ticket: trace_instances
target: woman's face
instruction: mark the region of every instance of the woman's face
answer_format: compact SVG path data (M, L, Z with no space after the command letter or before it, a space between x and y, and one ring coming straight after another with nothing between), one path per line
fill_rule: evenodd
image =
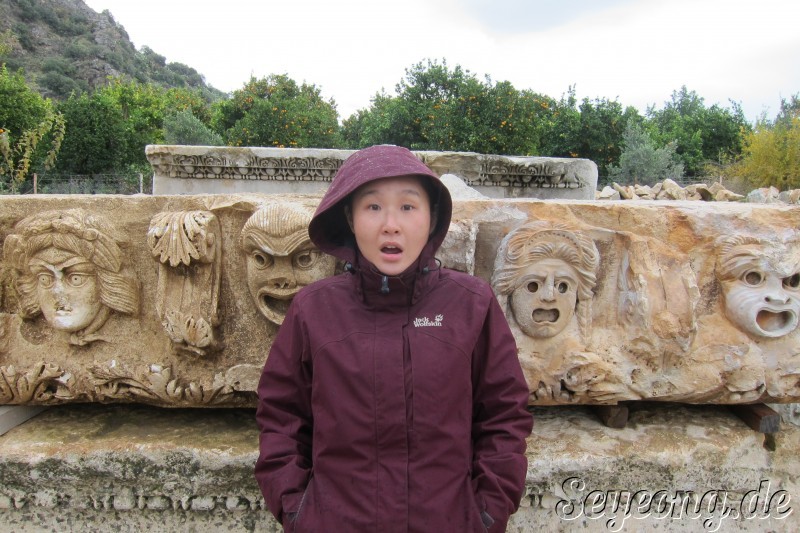
M535 338L547 338L552 337L563 331L570 322L574 314L577 302L578 274L574 268L561 259L547 258L532 264L522 271L517 283L517 288L511 293L511 309L518 324L524 333Z
M103 305L100 298L95 266L85 258L57 248L51 247L40 251L32 256L27 264L37 279L37 298L44 317L53 328L70 332L75 332L86 328L95 318Z

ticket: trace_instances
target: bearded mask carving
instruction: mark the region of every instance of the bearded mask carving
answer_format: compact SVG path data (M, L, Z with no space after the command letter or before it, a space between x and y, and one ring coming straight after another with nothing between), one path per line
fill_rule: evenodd
M247 257L246 263L248 288L258 309L267 319L276 324L282 324L290 302L300 289L312 282L333 275L336 259L317 250L308 237L308 226L313 214L313 210L301 205L284 203L263 205L249 218L242 230L240 244Z

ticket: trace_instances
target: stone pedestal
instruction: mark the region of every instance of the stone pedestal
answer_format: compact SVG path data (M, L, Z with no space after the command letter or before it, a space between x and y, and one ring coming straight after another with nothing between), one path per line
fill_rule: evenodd
M586 407L543 407L534 409L535 426L528 443L527 493L509 525L508 531L617 531L622 524L624 530L697 531L746 531L798 531L800 518L793 510L800 501L800 467L795 457L800 444L800 428L788 424L774 438L774 452L764 447L764 435L753 432L723 406L689 406L641 403L632 406L628 428L617 430L604 427ZM0 531L31 532L56 531L141 531L164 532L195 531L281 531L264 505L251 471L257 458L257 430L252 409L162 409L140 406L73 405L54 407L0 437ZM634 494L653 497L664 505L631 506L625 519L626 498ZM702 503L697 509L682 503L691 491ZM619 496L623 504L616 510L613 504Z

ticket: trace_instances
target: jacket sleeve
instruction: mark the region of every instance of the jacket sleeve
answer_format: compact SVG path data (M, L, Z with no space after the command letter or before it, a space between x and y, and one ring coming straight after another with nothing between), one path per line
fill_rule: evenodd
M296 306L291 306L277 334L264 367L258 387L258 402L256 418L259 429L259 455L255 468L255 476L269 509L282 525L289 514L297 511L311 472L312 429L311 386L312 372L307 340L302 322L295 312Z
M524 489L527 470L526 440L532 429L533 421L532 416L527 410L529 391L521 370L515 341L496 299L492 296L484 324L473 353L473 408L472 431L473 450L472 481L478 503L483 514L484 524L490 532L504 532L509 517L518 508Z

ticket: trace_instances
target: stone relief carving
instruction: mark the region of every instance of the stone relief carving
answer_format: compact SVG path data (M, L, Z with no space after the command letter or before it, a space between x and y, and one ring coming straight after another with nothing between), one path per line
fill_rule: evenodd
M50 403L55 400L61 400L70 399L74 397L70 390L73 380L72 376L57 366L49 363L39 362L30 369L26 371L16 369L13 365L5 367L0 367L0 404Z
M282 202L266 204L257 209L244 225L240 238L240 245L246 256L247 283L251 295L259 311L270 321L279 325L283 322L289 303L301 288L316 280L332 275L335 268L335 259L317 250L310 241L307 228L313 214L313 209L299 204Z
M220 155L199 155L171 154L151 158L151 163L156 171L161 175L178 178L210 179L241 179L246 177L274 181L323 181L330 182L345 159L322 157L267 157L251 156L242 161Z
M787 240L740 235L719 237L715 243L716 260L714 274L721 289L719 297L719 312L705 315L698 320L698 335L694 338L686 363L687 371L697 378L677 391L676 397L693 401L718 401L736 403L794 396L800 391L800 341L796 332L800 313L800 249L797 235L793 233Z
M467 180L468 186L483 185L490 186L494 185L520 187L547 188L577 188L584 185L582 181L573 168L560 162L515 163L500 159L488 158L482 163L480 174L477 180Z
M560 225L553 225L543 222L531 222L519 228L509 235L501 252L500 265L496 270L493 283L500 294L507 296L515 321L526 335L535 338L549 338L560 334L576 316L580 325L579 331L585 343L591 328L591 304L599 259L598 251L591 239Z
M800 211L789 207L636 205L484 199L456 201L451 231L439 256L444 265L490 279L514 334L534 405L591 404L647 399L699 403L732 403L800 400ZM265 355L292 298L303 285L334 273L335 261L312 248L305 229L318 199L309 196L251 194L180 199L72 197L0 199L0 241L4 246L0 270L0 404L51 404L75 402L136 402L168 406L251 406ZM139 313L139 279L144 283L154 311ZM119 235L122 228L142 241L133 245ZM234 241L224 242L221 236L240 230ZM111 222L110 209L119 209L119 218ZM53 210L53 206L74 206L82 208Z
M96 398L100 401L117 400L142 402L159 405L193 407L221 405L231 406L244 405L250 400L235 391L232 386L226 384L224 376L217 374L212 385L204 385L195 381L188 381L176 375L172 368L154 364L136 374L117 361L112 361L105 365L98 364L91 367L90 372L92 376Z
M578 230L564 225L535 220L525 224L510 233L501 244L492 283L516 336L524 373L532 392L532 400L538 403L580 402L590 399L600 402L611 402L627 397L628 388L618 380L612 364L591 351L592 304L599 263L599 253L592 239Z
M124 263L120 244L122 240L102 217L88 213L80 208L63 211L49 211L30 216L19 222L4 243L4 257L16 272L15 287L19 297L19 314L27 320L41 313L52 328L69 333L69 344L84 346L96 341L109 341L99 333L112 312L134 315L138 313L138 283Z
M147 238L152 254L159 262L159 276L156 298L156 310L175 350L202 356L219 348L219 342L215 335L214 328L219 325L218 306L221 275L221 259L220 226L216 216L208 211L180 211L160 213L152 218Z
M260 495L223 494L211 495L152 493L138 487L117 487L115 492L92 494L66 494L44 489L28 493L17 490L7 491L0 490L0 510L36 507L47 509L90 509L106 511L123 511L144 510L161 512L178 510L186 512L207 512L215 510L225 512L264 511L266 507Z
M746 333L755 337L777 338L785 336L796 329L800 315L800 247L795 243L784 244L746 236L733 236L720 239L718 243L718 260L716 270L717 278L722 286L725 312L726 316Z

